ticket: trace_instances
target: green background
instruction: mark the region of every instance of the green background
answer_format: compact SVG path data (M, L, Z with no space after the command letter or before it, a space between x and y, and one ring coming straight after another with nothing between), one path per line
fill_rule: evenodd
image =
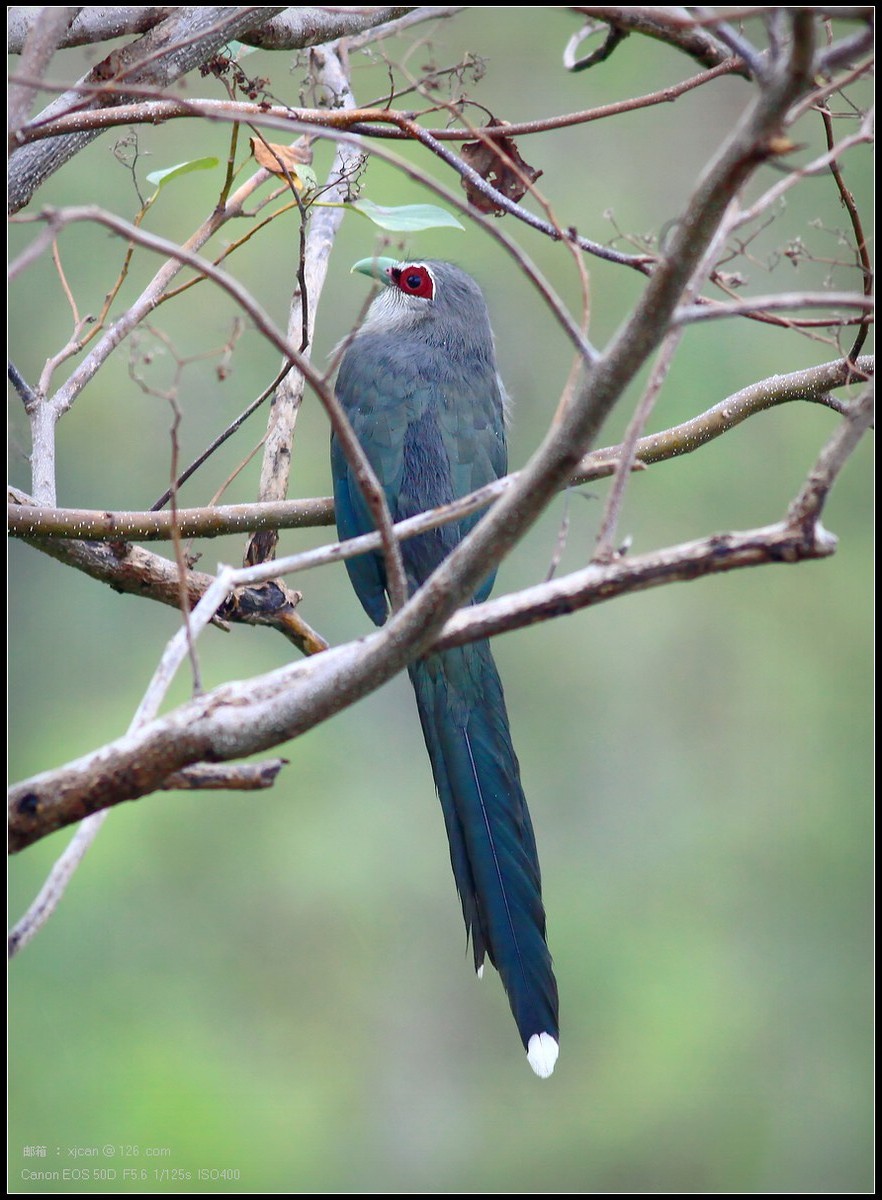
M550 940L561 993L562 1057L550 1082L532 1077L494 972L477 985L469 965L441 819L408 685L402 678L282 750L290 762L272 791L248 795L160 794L114 811L49 925L11 966L10 1189L14 1192L842 1192L871 1190L871 461L864 443L839 480L824 517L840 548L825 562L759 569L645 593L495 640L541 855ZM14 542L10 551L10 775L16 780L79 756L123 733L176 619L174 611L119 595ZM519 141L558 220L595 239L656 233L680 214L699 172L751 98L746 82L726 78L670 104ZM578 19L560 10L479 8L377 50L418 74L431 59L446 66L470 50L486 59L486 75L468 93L509 122L581 109L661 88L697 70L683 55L632 36L605 65L572 76L559 60ZM639 551L778 520L839 418L818 406L792 404L760 416L698 453L634 478L618 532ZM59 429L59 504L111 509L147 507L168 484L170 403L133 382L126 344L85 391ZM480 278L492 313L502 371L515 404L509 458L521 466L549 423L571 362L567 342L515 265L478 227L412 237L407 254L454 258ZM183 462L229 422L274 376L278 356L248 330L222 383L207 353L227 341L234 307L203 284L152 317L183 360L177 379ZM692 416L753 381L835 358L829 342L732 320L690 330L650 423L660 429ZM730 267L747 276L746 292L860 285L838 232L847 223L831 178L823 174L790 193L787 207ZM11 291L10 355L30 382L70 333L71 314L46 256ZM566 513L570 526L561 571L590 557L606 484L560 499L499 572L497 595L544 578ZM107 133L52 178L30 206L100 203L130 218L138 204ZM315 356L320 363L357 318L368 289L348 268L377 245L373 226L347 214L320 307ZM297 222L288 214L231 259L230 267L283 326L298 252ZM77 224L62 235L59 252L82 313L97 311L121 264L121 244L100 228ZM198 648L206 687L275 668L291 656L278 634L241 628L206 634ZM289 581L304 592L303 615L333 643L368 631L341 566ZM175 122L138 131L138 175L207 154L226 158L228 127ZM212 210L221 175L191 174L168 187L145 226L180 241ZM591 259L592 339L603 347L643 287L638 274ZM297 434L291 495L328 495L327 420L308 395ZM579 286L569 251L507 218L501 225L575 306ZM62 832L12 860L10 905L17 920L70 836ZM263 430L262 414L183 491L182 504L205 504ZM387 206L435 199L375 158L364 176L364 195ZM273 95L298 104L305 68L262 51L242 61L249 74L271 77ZM158 393L175 383L175 364L157 337L143 334L138 370ZM353 86L361 104L387 93L386 67L353 57ZM12 482L29 489L27 426L12 400ZM870 214L871 156L862 149L845 159L847 183ZM241 558L242 538L199 544L204 569ZM822 148L820 119L810 115L792 133L804 163ZM135 296L159 263L139 250L117 308ZM328 541L329 530L283 533L282 553ZM259 457L226 493L229 501L254 498ZM640 389L632 388L603 436L617 441ZM770 263L796 237L815 261ZM458 183L418 149L409 158L456 190ZM81 55L59 55L51 76L82 71ZM67 1169L91 1174L42 1183L27 1173ZM215 80L188 80L187 95L221 95ZM763 167L744 202L781 176ZM23 224L11 231L13 253L35 233ZM318 144L315 170L324 177L331 147Z

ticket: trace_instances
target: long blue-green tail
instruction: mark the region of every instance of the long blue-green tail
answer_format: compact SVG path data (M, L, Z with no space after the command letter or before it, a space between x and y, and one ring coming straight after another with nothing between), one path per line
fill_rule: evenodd
M558 1053L558 994L545 937L545 921L536 844L509 729L501 682L487 642L478 642L430 656L412 665L409 671L448 834L451 862L479 975L486 955L499 973L532 1068L539 1076L551 1075Z

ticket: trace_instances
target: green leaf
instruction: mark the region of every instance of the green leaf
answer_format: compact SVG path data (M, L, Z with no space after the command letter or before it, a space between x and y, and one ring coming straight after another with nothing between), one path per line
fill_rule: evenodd
M300 179L304 186L304 192L309 193L316 190L318 186L318 180L316 175L312 168L305 164L299 164L296 169L296 174Z
M173 179L193 171L212 169L219 165L219 159L215 157L207 157L178 164L167 169L152 172L146 176L148 182L157 186L157 191Z
M427 204L408 205L391 208L378 205L367 199L360 199L346 206L358 212L383 230L399 232L411 232L440 227L464 228L456 218L446 211L436 206Z

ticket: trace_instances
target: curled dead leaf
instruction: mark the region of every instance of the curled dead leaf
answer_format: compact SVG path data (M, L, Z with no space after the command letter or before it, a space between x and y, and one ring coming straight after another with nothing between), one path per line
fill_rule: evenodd
M505 197L516 203L522 198L530 186L543 173L524 162L513 139L503 136L463 143L460 155L468 165ZM483 213L501 215L505 210L478 188L471 180L463 179L462 183L468 197L469 203ZM493 119L485 128L498 128L503 123Z

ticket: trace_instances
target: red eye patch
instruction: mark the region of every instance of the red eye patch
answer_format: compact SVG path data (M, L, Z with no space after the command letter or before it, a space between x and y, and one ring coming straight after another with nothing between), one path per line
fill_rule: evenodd
M434 298L434 282L431 272L424 265L411 265L400 268L393 268L390 273L393 282L401 291L407 294L430 300Z

